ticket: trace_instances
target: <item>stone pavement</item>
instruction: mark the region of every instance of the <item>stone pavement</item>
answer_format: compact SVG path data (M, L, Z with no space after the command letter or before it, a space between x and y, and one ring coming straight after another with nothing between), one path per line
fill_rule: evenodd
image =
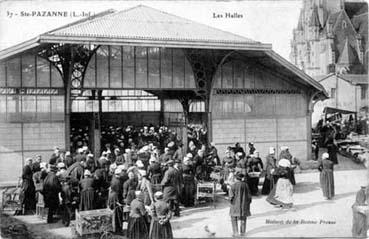
M265 196L254 197L251 206L251 210L252 216L248 218L247 227L247 236L250 237L320 237L324 236L335 237L351 237L352 215L351 205L355 202L355 194L366 181L366 169L360 170L335 171L336 197L332 200L324 200L322 194L319 184L319 172L296 174L297 185L294 190L294 205L293 209L287 210L276 208L265 201ZM171 221L174 234L174 237L179 238L208 237L208 235L203 228L207 225L215 229L215 237L229 237L232 235L229 214L229 202L219 194L216 205L214 209L211 204L205 204L195 208L183 209L181 217L175 218ZM44 220L41 220L35 216L18 216L14 219L26 223L34 238L73 238L70 228L64 228L60 222L55 224L47 225Z
M294 205L293 209L287 210L276 208L265 201L265 196L253 198L251 209L252 216L248 218L247 227L247 237L326 237L351 237L352 215L351 207L355 200L355 194L366 179L366 170L356 170L354 171L343 171L335 172L336 196L333 200L324 200L322 194L319 184L319 173L314 173L296 174L297 184L294 191ZM228 237L232 235L231 223L230 223L228 202L224 201L218 203L218 208L196 209L185 211L182 217L172 220L172 224L175 237L205 237L206 233L203 229L205 225L210 225L215 229L216 237Z

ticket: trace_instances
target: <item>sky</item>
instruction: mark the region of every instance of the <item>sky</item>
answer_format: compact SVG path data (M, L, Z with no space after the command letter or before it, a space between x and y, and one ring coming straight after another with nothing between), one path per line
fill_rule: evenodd
M30 39L45 32L83 18L82 14L94 14L109 9L121 10L141 4L156 8L169 13L193 20L214 27L241 35L263 43L272 43L273 50L288 60L290 51L290 43L292 36L292 31L297 25L299 13L302 6L302 0L269 0L211 1L123 1L116 0L114 1L65 1L51 0L25 1L0 1L0 50L7 48L16 44ZM236 13L243 16L239 18L215 18L214 15L220 14L225 15L225 13ZM53 11L66 12L66 16L41 16L48 11Z

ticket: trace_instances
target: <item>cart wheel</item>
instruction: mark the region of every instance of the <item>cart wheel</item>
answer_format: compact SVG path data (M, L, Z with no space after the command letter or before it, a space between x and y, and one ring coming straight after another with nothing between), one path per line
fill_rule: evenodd
M68 227L70 223L71 219L72 213L71 209L67 206L65 206L63 211L62 214L62 222L64 226Z
M113 239L113 234L110 232L107 231L103 233L100 237L100 239Z

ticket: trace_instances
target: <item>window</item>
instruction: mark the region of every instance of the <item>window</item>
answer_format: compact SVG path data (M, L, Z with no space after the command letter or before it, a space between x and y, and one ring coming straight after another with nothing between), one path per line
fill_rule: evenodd
M363 100L367 98L368 92L368 85L362 85L361 88L361 99Z
M336 97L336 88L331 88L330 97L333 99L337 98Z

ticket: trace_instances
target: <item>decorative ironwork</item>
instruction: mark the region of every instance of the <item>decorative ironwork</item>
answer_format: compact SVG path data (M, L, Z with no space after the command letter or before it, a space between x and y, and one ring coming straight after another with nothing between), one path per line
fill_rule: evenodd
M223 58L229 51L222 51L191 49L185 49L184 52L190 63L192 67L196 84L196 94L204 98L209 98L213 78L219 65Z
M214 94L258 94L301 94L301 92L300 90L290 89L214 89Z
M40 50L38 54L42 57L48 60L57 68L61 75L64 81L69 80L71 81L71 90L82 90L84 76L89 62L92 57L99 46L89 45L82 45L74 46L66 44L50 44ZM71 79L65 75L72 66L71 75ZM77 92L83 92L79 91Z

